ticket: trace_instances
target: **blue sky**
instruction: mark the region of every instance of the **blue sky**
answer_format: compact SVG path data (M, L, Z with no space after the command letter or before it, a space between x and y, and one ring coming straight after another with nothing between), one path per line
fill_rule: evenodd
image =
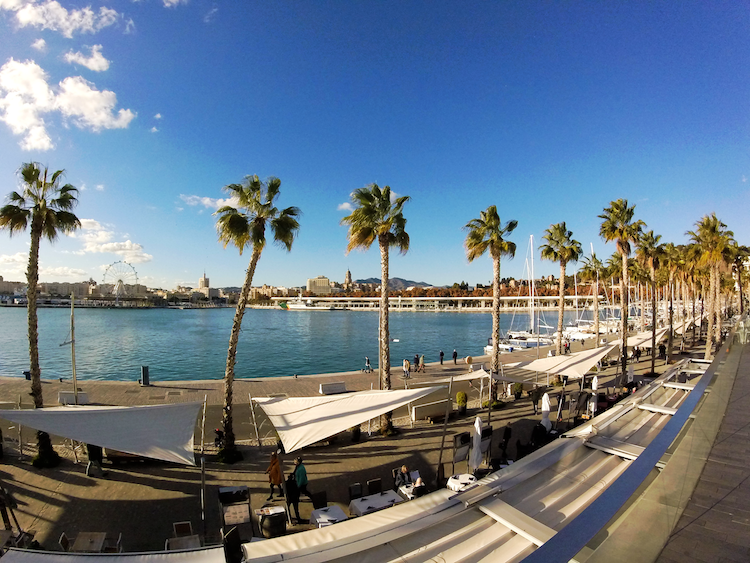
M260 261L253 284L298 285L319 274L342 282L348 267L355 278L380 277L378 249L346 255L346 229L339 224L351 191L374 182L412 198L405 208L412 248L406 256L391 256L391 276L442 285L464 280L471 284L490 282L492 271L489 257L466 263L462 226L490 205L497 205L502 219L520 222L511 239L519 246L515 260L502 262L502 275L523 276L530 234L538 244L548 225L565 220L579 242L606 257L615 250L598 237L599 215L612 199L625 198L636 205L636 214L667 241L686 242L685 232L704 214L716 212L743 244L750 244L749 197L750 10L746 2L312 2L110 1L90 4L62 1L0 0L0 174L3 197L15 188L20 164L33 160L66 172L66 180L81 189L76 212L86 229L41 248L42 281L101 280L105 266L120 259L132 262L146 286L167 288L196 282L205 270L213 286L240 285L250 255L218 244L213 215L224 186L251 174L281 178L280 206L297 205L303 212L299 237L291 254L269 245ZM24 280L29 235L10 236L0 232L0 274L7 280ZM558 274L558 265L540 261L536 251L535 274Z

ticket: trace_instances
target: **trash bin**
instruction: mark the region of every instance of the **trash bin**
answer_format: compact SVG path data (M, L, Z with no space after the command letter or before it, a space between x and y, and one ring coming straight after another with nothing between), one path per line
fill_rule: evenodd
M139 382L141 386L148 386L150 385L149 380L149 366L141 366L141 378Z
M268 539L283 536L286 532L286 520L287 520L285 512L280 512L275 514L263 515L260 518L260 526L262 535Z
M23 374L24 375L26 380L31 380L31 372L29 371L24 371Z

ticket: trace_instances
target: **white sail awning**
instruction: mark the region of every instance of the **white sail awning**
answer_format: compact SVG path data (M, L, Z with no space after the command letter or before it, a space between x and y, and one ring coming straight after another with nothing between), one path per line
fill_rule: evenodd
M428 388L382 391L378 390L323 396L282 398L274 397L252 397L253 401L257 402L271 421L284 445L285 451L289 453L322 440L380 415L417 400L435 391L436 387Z
M186 551L103 554L46 552L37 550L26 550L11 548L3 556L3 563L111 563L115 561L119 563L226 563L224 547L215 547Z
M57 436L149 458L182 464L195 465L193 446L193 438L197 415L203 404L199 402L173 404L125 407L115 406L78 406L56 407L27 410L0 410L0 418Z
M586 374L600 360L611 352L618 346L614 343L604 347L585 350L567 355L550 357L526 362L519 362L512 364L506 364L506 367L515 367L531 371L548 373L554 375L566 376L579 378Z
M627 342L627 347L644 346L649 348L651 347L652 331L643 331L645 332L640 332L635 335L628 337ZM668 330L667 328L663 328L656 331L656 343L658 344L660 341L666 334Z

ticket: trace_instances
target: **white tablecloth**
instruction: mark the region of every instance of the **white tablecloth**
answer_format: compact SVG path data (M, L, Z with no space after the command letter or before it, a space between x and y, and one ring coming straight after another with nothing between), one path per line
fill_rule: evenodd
M447 488L451 490L456 492L460 491L476 482L476 478L470 474L458 474L450 477L447 483Z
M352 501L349 506L349 511L351 515L361 516L385 508L389 507L404 501L402 497L392 490L388 490L381 493L366 496Z
M413 483L407 485L401 486L398 491L402 496L409 500L415 499L413 492L414 487Z
M328 507L313 510L310 520L311 524L321 527L348 519L348 517L340 507L336 505L333 505Z

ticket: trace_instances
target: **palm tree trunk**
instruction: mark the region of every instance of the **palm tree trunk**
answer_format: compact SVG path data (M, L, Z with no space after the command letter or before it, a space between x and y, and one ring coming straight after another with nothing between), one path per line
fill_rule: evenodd
M706 340L706 346L704 354L704 359L709 360L712 355L713 329L714 313L714 297L715 293L714 284L713 269L711 266L709 291L708 300L709 300L708 305L708 322Z
M564 309L565 272L566 263L561 260L560 265L559 294L558 312L557 337L556 347L558 356L562 354L562 337L563 331Z
M695 344L696 340L696 325L698 324L696 316L697 287L695 281L694 276L691 280L691 289L692 295L691 295L693 327L692 328L692 343ZM702 324L702 317L700 320L700 324Z
M623 253L622 258L621 293L621 329L622 333L621 356L621 362L622 372L620 381L623 381L627 368L627 343L628 333L627 328L629 307L627 290L628 286L628 281L627 277L628 271L628 259L627 255Z
M715 289L714 305L715 309L715 343L719 344L721 337L722 312L721 307L721 278L718 263L714 267L714 273L715 281L714 285Z
M673 344L673 326L674 314L673 310L674 302L673 303L674 285L673 275L670 271L668 288L669 294L669 326L667 348L667 365L672 356Z
M595 323L594 327L595 337L595 347L599 347L600 338L599 333L600 326L599 313L599 283L598 277L594 284L595 290L594 303L594 307Z
M492 256L493 264L493 297L492 320L492 347L491 370L491 377L499 372L499 350L500 328L500 256ZM488 412L492 407L492 402L497 399L497 393L498 381L492 379L491 384L491 393L490 404L488 407Z
M646 324L645 323L645 296L641 289L641 282L639 282L639 292L641 292L640 301L641 306L640 325L640 332L644 332Z
M239 297L235 313L230 337L225 370L224 385L224 403L222 424L224 429L225 438L224 452L220 454L223 461L231 463L243 458L236 447L233 429L233 383L235 375L234 369L236 361L236 351L243 318L250 291L255 270L262 251L254 248Z
M655 272L655 268L651 267L651 272L652 283L651 296L652 322L651 354L651 375L655 374L656 341L655 334L656 336L656 295Z
M385 390L391 390L390 368L389 331L389 302L388 298L389 292L389 248L387 239L381 236L379 239L379 245L381 257L381 287L380 310L380 332L379 336L380 346L380 366L381 388ZM393 431L392 418L392 412L381 414L381 433L389 434Z

